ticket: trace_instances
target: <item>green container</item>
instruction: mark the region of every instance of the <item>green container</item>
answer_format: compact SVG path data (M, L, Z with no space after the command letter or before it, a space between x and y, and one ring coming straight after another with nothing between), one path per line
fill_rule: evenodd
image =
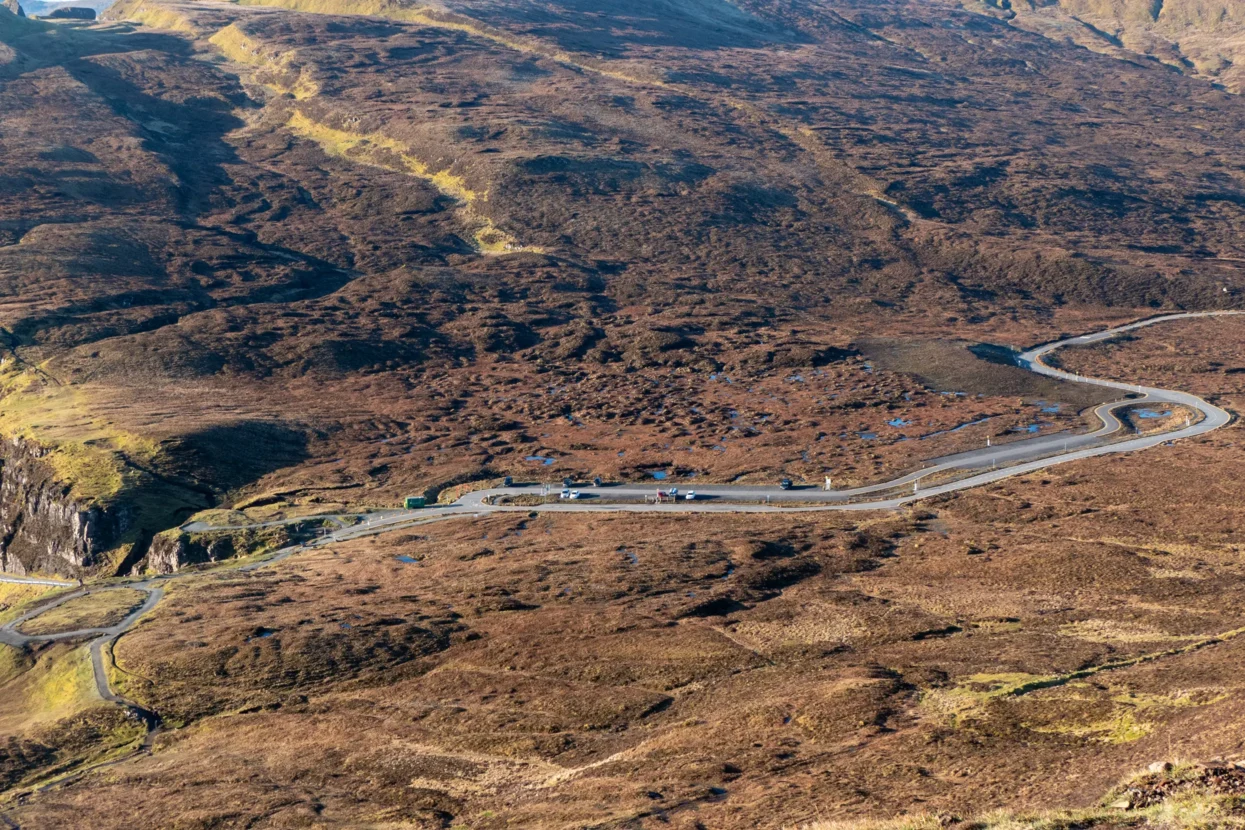
M422 508L426 506L426 498L421 496L416 497L406 497L404 501L404 508L407 509Z

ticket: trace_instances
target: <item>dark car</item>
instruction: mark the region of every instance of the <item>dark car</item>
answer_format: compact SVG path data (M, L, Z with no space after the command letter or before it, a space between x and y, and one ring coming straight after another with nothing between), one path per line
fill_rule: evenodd
M513 486L513 478L510 476L505 476L502 481L502 487L509 487Z
M564 487L570 487L574 484L574 480L569 477L563 478L563 483Z
M787 490L791 489L792 485L792 481L785 478L781 480L779 485L782 490Z
M593 479L593 487L601 487L603 483L602 479L599 475Z

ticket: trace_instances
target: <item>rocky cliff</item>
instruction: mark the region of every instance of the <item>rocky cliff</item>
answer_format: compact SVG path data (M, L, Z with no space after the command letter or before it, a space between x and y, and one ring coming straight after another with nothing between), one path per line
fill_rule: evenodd
M174 531L154 537L148 555L146 564L149 569L162 574L174 573L188 565L219 561L234 556L235 550L233 539L227 535L204 540L187 534Z
M245 556L270 552L312 538L324 525L320 520L310 519L293 525L237 529L213 532L186 532L179 529L165 531L154 536L143 565L147 570L163 574L174 573L188 566L217 562L237 556Z
M1013 12L1019 25L1059 39L1067 39L1093 50L1128 58L1140 54L1166 64L1182 72L1218 82L1227 90L1239 93L1245 90L1245 0L993 0L989 5Z
M19 17L23 18L26 16L23 9L18 0L0 0L0 8L3 8Z
M37 572L76 576L100 563L100 554L116 546L131 524L131 511L122 506L106 508L76 503L70 496L70 487L56 479L49 464L44 459L47 451L36 444L19 439L0 441L0 570L17 574Z
M95 9L83 7L61 7L53 10L46 15L47 19L54 20L67 20L94 21L97 17Z

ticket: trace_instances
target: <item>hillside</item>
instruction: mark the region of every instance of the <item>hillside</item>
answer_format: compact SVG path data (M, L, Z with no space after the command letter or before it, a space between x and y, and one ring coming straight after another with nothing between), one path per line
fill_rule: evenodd
M739 427L698 378L718 371L745 387L794 369L860 373L853 343L865 334L1024 344L1051 330L1162 308L1208 308L1236 302L1244 190L1233 154L1243 103L1200 81L1036 37L1002 21L947 5L852 6L784 15L778 6L635 6L620 25L597 24L579 8L465 2L443 12L396 4L239 6L134 0L109 12L138 26L65 27L5 19L6 244L0 251L6 296L8 435L50 463L49 486L65 485L76 511L102 510L98 538L57 558L10 553L10 567L62 570L133 567L150 537L200 509L246 502L381 504L468 478L530 472L529 455L559 459L549 474L629 474L672 461L664 445L682 435L693 447L681 466L718 479L853 467L861 482L920 460L901 446L861 468L852 447L766 448L766 433L808 430L828 419L850 430L875 431L850 402L791 401L781 414L760 399L748 441L721 441ZM912 384L882 370L867 379L873 402ZM975 412L950 411L929 423L963 423Z
M120 0L94 25L23 19L0 7L0 572L65 579L0 583L0 825L111 828L799 828L837 821L983 828L1002 811L1036 827L1127 827L1238 826L1242 626L1240 405L1245 396L1241 317L1182 320L1058 355L1067 370L1130 384L1122 391L1036 374L1016 364L1018 350L1168 311L1240 309L1245 290L1242 10L1239 1L945 0L442 0ZM1098 405L1131 395L1121 431L1157 433L1203 411L1136 400L1140 383L1187 391L1228 412L1217 431L927 498L923 476L931 459L1109 428ZM902 506L821 514L794 500L742 514L726 502L678 515L552 508L565 476L604 506L612 483L691 489L729 482L800 497L824 484L863 488L907 474ZM422 513L376 530L408 496L444 502L509 478L555 490L513 498L510 512Z
M1144 57L1194 77L1205 78L1239 95L1245 88L1245 4L1237 0L1029 0L1014 3L991 4L1014 15L1017 24L1059 39L1065 39L1095 50L1133 60Z

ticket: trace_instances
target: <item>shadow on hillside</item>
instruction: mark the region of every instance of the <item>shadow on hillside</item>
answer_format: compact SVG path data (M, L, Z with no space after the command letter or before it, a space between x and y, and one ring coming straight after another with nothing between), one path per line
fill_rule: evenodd
M307 433L284 424L264 421L243 421L213 427L181 437L168 450L169 460L180 476L192 478L219 494L239 489L279 469L300 463L308 458Z

